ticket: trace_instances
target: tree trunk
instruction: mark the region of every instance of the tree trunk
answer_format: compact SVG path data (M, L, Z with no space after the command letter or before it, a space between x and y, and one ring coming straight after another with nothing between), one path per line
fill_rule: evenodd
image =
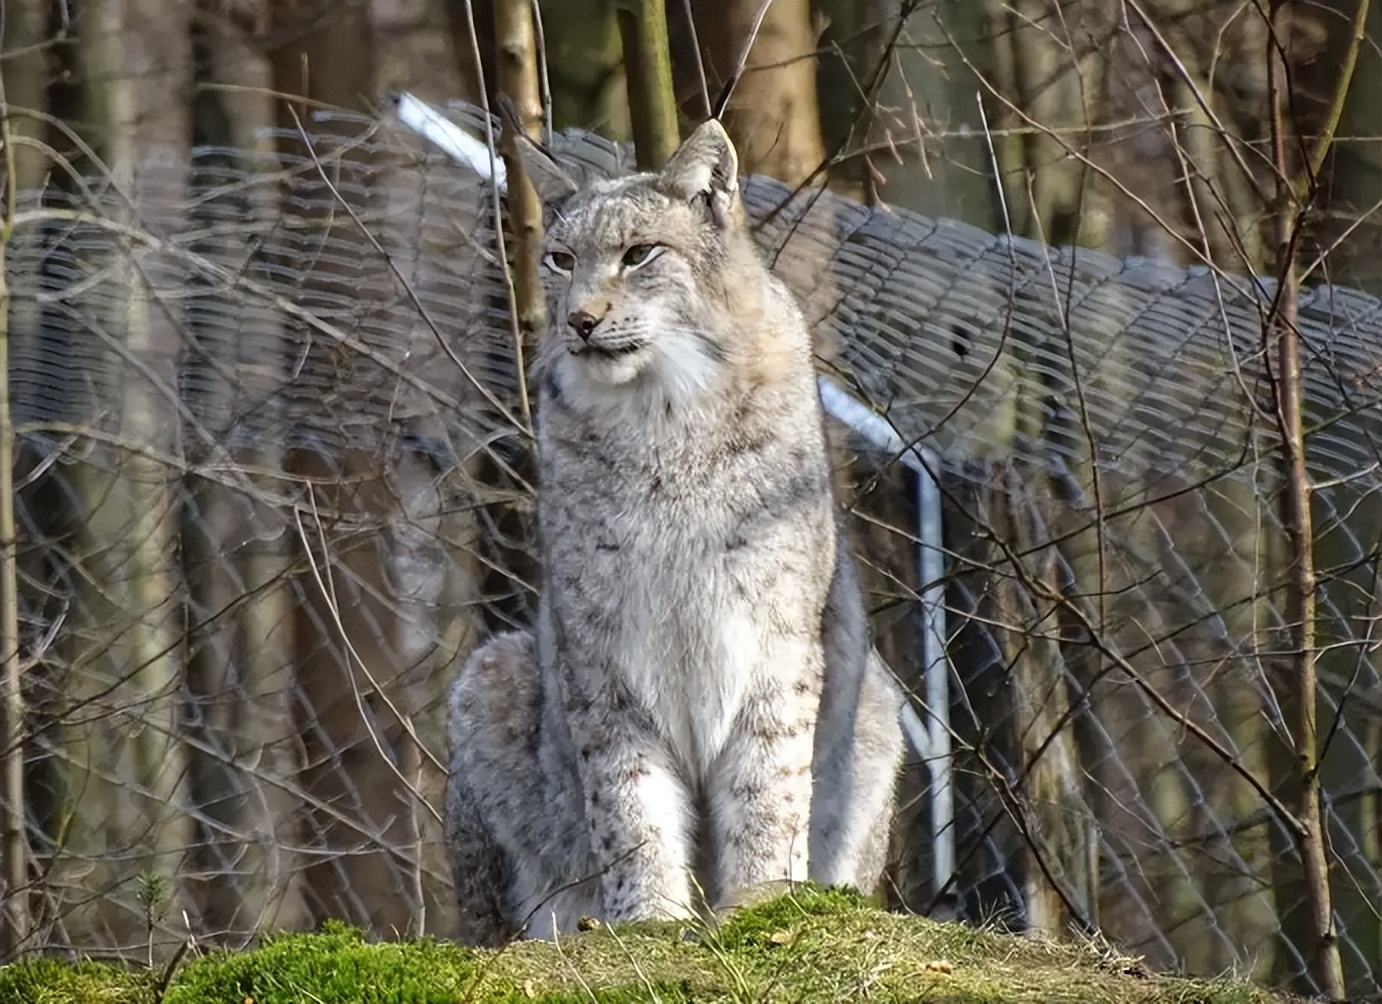
M78 942L127 944L152 938L164 915L175 930L182 926L180 870L192 834L186 803L187 755L179 736L178 704L185 678L177 536L178 416L172 405L180 340L178 304L160 295L179 285L180 265L165 255L111 239L97 285L80 295L100 327L82 334L96 350L85 377L92 391L87 421L112 438L94 438L71 470L75 596L66 730L67 794L55 873L69 875L67 933ZM190 2L128 0L85 8L78 28L86 120L115 187L128 202L112 202L109 209L121 223L165 237L181 229L188 188L191 71Z
M522 170L515 137L506 133L503 139L503 153L509 180L507 204L512 243L508 250L514 324L516 367L522 372L545 322L545 300L538 268L543 237L542 208L535 190ZM539 83L538 56L532 6L528 0L496 0L495 11L496 58L501 92L511 100L524 133L530 140L541 141L543 111ZM522 381L523 416L531 424L531 412L526 395L526 381Z
M664 0L621 0L616 11L625 67L628 106L637 167L644 171L659 171L678 146L679 132L672 80L672 70L667 17Z
M554 128L578 127L591 129L611 139L626 140L631 136L622 44L616 18L617 0L567 0L563 3L540 5Z
M371 416L371 443L331 439L343 417L303 399L294 400L293 423L324 447L290 451L285 466L305 485L321 519L290 526L300 571L293 583L298 726L306 765L300 780L311 809L308 825L316 858L304 876L304 893L316 918L342 917L376 930L448 934L453 906L439 817L444 775L435 763L445 760L444 691L454 660L468 652L476 637L472 607L478 588L473 508L450 480L464 474L442 462L471 450L450 437L462 416L437 416L435 402L397 395L397 385L365 361L349 357L328 375L336 400ZM468 19L441 0L371 0L311 29L273 54L276 87L293 94L307 87L312 100L356 108L389 90L409 90L436 103L473 94L475 73ZM337 178L371 170L368 198L352 194L354 209L381 221L373 235L388 246L411 289L437 313L440 277L467 274L471 228L428 209L433 190L419 190L416 173L355 160ZM360 318L392 301L410 302L376 249L315 175L299 178L302 195L322 205L322 230L339 243L304 281L319 295L351 296L360 306L352 332L373 339ZM459 397L469 389L420 315L408 337L378 348L401 368ZM319 346L303 346L305 368L324 365ZM439 188L457 181L440 171L430 183ZM477 28L491 9L477 4Z
M193 635L189 668L192 799L199 810L193 889L201 929L238 944L262 930L304 927L310 919L303 902L300 843L303 810L291 790L300 766L292 712L293 678L292 600L287 579L292 540L281 502L282 447L281 386L288 376L283 321L274 309L233 290L216 289L190 325L196 351L188 353L182 370L186 404L212 441L188 437L213 475L188 474L182 536ZM238 21L208 14L201 19L198 38L209 83L193 105L201 141L227 149L230 169L249 175L273 170L275 113L271 69L254 32L268 21L267 3L242 4ZM199 200L195 209L200 230L230 234L224 240L209 237L195 249L228 269L262 281L267 277L260 255L246 256L246 237L269 233L283 211L277 185L260 183ZM246 437L246 414L259 424ZM230 443L248 438L254 445L237 448Z
M45 603L40 590L26 590L30 595L19 597L18 551L12 507L4 522L5 572L0 587L4 605L3 700L4 771L3 794L4 810L0 912L4 929L0 942L0 955L16 950L31 933L30 852L27 825L30 806L25 761L35 754L29 739L32 722L27 703L35 687L27 686L18 648L17 619L20 607L34 608ZM47 5L41 0L15 0L6 7L0 49L8 54L0 65L3 76L7 142L3 191L15 193L15 208L30 206L51 163L45 151L34 146L46 138L46 125L34 114L47 112L47 86L50 76L42 44L47 34ZM0 277L0 325L4 325L5 363L0 377L6 384L4 443L6 454L0 461L10 467L5 487L11 506L22 507L22 502L12 490L14 475L23 471L14 434L16 402L11 374L39 358L39 311L35 302L17 303L10 299L7 277ZM15 633L11 637L10 610L15 612ZM4 220L8 242L10 220ZM28 581L43 582L41 574Z
M1064 565L1059 550L1049 538L1050 517L1030 486L1042 484L1041 474L1023 464L998 474L1011 480L997 486L1006 520L993 527L1013 552L1005 563L1015 573L996 582L998 620L1006 666L1010 666L1016 767L1023 782L1014 789L1022 807L1018 823L1022 839L1028 929L1057 938L1071 930L1087 930L1098 915L1099 876L1097 834L1074 725L1071 686L1076 681L1067 661L1059 609L1052 598L1059 595Z
M794 185L811 179L825 162L816 89L816 30L808 0L778 0L770 5L750 49L742 75L723 114L723 122L738 147L741 172L767 174ZM712 101L736 69L736 59L749 39L761 0L698 0L693 7L703 63ZM698 82L694 93L682 84L683 102L693 109L700 105Z

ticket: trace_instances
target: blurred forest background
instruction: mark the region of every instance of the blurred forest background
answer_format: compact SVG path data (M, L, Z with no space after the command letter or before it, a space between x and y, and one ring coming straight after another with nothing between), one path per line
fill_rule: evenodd
M518 183L499 218L492 189L398 126L389 94L489 106L506 93L535 137L547 124L632 142L639 165L653 165L720 100L745 173L779 180L749 189L764 242L820 331L821 369L928 458L912 465L836 425L840 477L883 651L932 731L931 755L909 762L886 895L894 906L1064 936L1100 932L1158 965L1211 975L1232 968L1304 991L1378 993L1382 976L1382 693L1378 667L1382 518L1382 8L1345 0L0 0L5 179L0 406L0 658L3 662L3 948L166 953L185 941L239 945L261 932L345 918L380 936L453 933L454 908L438 813L445 763L443 690L456 663L486 632L529 621L533 607L531 418L520 372L543 308L533 286L533 211ZM918 510L944 529L934 573L918 561ZM925 655L926 595L944 601L944 651ZM625 156L576 137L575 155Z

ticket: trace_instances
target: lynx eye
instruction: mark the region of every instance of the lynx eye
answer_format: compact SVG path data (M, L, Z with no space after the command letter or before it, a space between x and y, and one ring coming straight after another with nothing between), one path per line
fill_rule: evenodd
M555 272L565 275L569 275L576 265L576 257L569 252L557 250L548 252L545 257L545 264Z
M637 244L629 247L624 253L622 260L623 267L630 269L638 267L652 260L664 249L662 245L652 244Z

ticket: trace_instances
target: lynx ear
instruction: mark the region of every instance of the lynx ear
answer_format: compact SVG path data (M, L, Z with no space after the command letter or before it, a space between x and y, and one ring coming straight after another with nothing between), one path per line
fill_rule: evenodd
M521 132L515 131L514 139L524 173L532 184L544 206L556 205L566 200L578 190L578 185L563 169L546 149L531 140Z
M738 158L732 141L719 121L712 119L699 126L672 155L659 177L658 186L666 195L690 201L703 195L709 195L711 206L719 213L728 208L738 194Z

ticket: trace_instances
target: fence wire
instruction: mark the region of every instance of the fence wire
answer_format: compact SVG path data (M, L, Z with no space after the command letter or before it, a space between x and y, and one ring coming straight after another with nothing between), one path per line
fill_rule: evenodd
M458 660L489 630L529 623L534 610L533 466L488 185L369 118L319 116L310 139L284 134L277 157L203 147L158 217L140 214L99 182L26 198L7 255L13 417L17 425L27 833L34 926L24 947L142 951L150 940L240 943L262 931L340 917L380 933L450 934L454 907L438 815L445 757L441 694ZM1275 807L1294 798L1286 539L1280 516L1281 467L1264 326L1274 292L1271 283L1065 250L750 177L743 190L765 253L798 294L819 337L823 370L936 458L943 505L958 862L947 888L931 880L924 771L908 765L890 892L897 903L1035 930L1097 930L1157 965L1210 975L1232 968L1275 982L1305 975L1306 883L1291 832ZM1382 698L1377 649L1382 485L1382 306L1357 291L1322 286L1300 298L1310 475L1314 478L1325 806L1332 886L1350 988L1364 994L1382 984ZM895 462L841 429L838 452L881 649L905 684L922 696L918 601L913 485ZM567 156L599 173L624 166L618 147L579 134L563 139Z

